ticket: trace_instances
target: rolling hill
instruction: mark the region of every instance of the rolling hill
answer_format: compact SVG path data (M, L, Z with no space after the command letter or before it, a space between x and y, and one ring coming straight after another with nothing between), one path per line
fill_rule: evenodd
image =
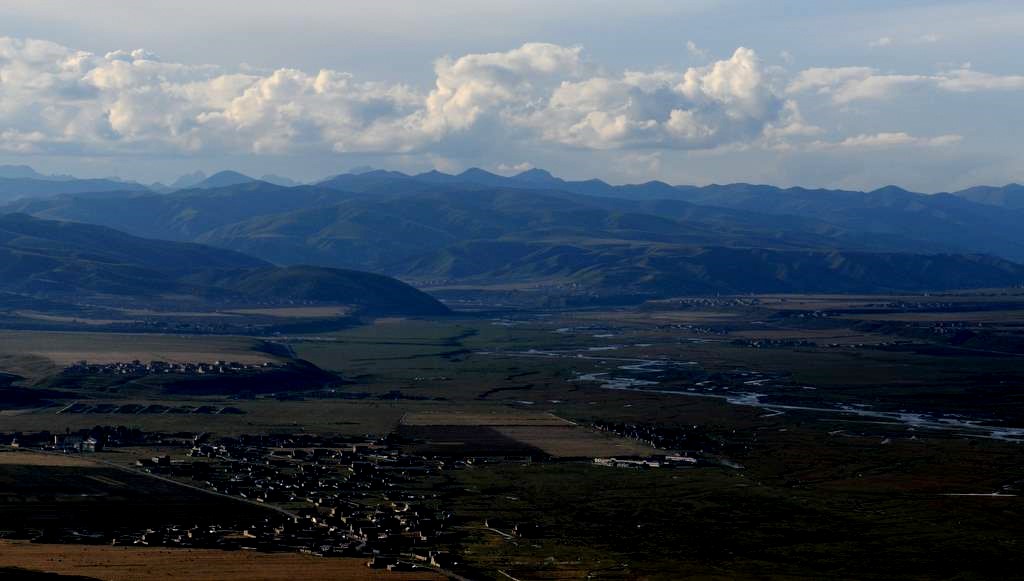
M0 291L44 298L84 298L91 295L111 295L144 302L178 294L243 304L300 301L353 305L374 313L415 314L436 314L446 312L445 307L429 296L401 282L376 274L318 267L276 267L264 261L236 252L197 244L152 240L133 236L100 226L43 220L19 214L0 215Z
M666 297L694 294L773 292L784 293L910 292L922 290L1012 286L1024 282L1024 266L983 255L885 253L685 246L618 244L554 244L519 242L470 242L443 250L409 264L397 275L414 278L426 275L467 284L527 280L580 288L595 292Z
M477 169L455 176L434 171L414 176L383 170L337 176L313 186L286 187L255 180L207 189L193 189L167 194L65 196L15 202L6 208L40 217L101 224L137 235L200 243L236 251L282 265L311 265L378 272L426 285L534 283L601 293L634 292L661 295L683 292L822 291L891 291L1013 285L1024 281L1014 260L1024 260L1024 233L1017 226L1024 212L974 201L952 194L922 195L891 187L869 192L772 187L741 184L697 188L655 183L616 187L597 180L567 182L539 169L506 178Z

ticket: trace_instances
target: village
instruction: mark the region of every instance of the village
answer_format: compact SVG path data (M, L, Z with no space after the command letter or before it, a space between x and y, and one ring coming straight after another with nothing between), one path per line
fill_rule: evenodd
M128 362L94 363L80 361L65 368L64 372L68 374L99 375L120 375L138 377L165 374L198 375L229 375L271 370L280 366L270 362L264 362L257 364L244 364L239 362L218 360L211 363L203 362L178 362L152 361L145 363L138 360Z
M248 435L212 439L209 434L143 432L135 428L99 426L88 430L7 434L2 437L14 449L60 455L85 455L105 465L114 465L100 453L122 450L160 450L158 455L137 458L132 466L117 467L262 507L263 520L196 525L186 522L165 523L138 530L69 530L59 528L18 533L36 542L51 542L306 553L323 557L364 557L367 567L406 572L423 568L445 571L457 566L458 528L467 526L442 506L437 494L425 492L424 480L445 470L461 469L473 464L476 458L443 459L405 453L395 437L322 437L310 434ZM498 532L507 539L536 533L538 528L529 523L508 523L507 530Z
M505 522L495 517L474 525L457 517L430 485L430 479L448 470L459 470L497 461L492 457L435 456L407 453L405 443L398 436L322 436L306 433L213 437L207 433L158 433L120 426L99 426L78 431L21 433L2 435L12 448L59 455L80 455L113 467L109 452L151 450L155 453L136 458L130 466L121 459L117 467L264 508L262 520L198 525L186 522L165 523L138 530L47 530L29 534L30 539L53 542L239 550L300 552L325 557L363 557L368 567L399 571L427 568L442 571L457 569L460 538L471 527L492 531L505 539L533 538L543 534L542 526L531 522ZM667 454L649 458L593 458L594 465L639 469L693 466L696 458ZM595 428L662 445L695 442L683 434L664 434L640 427L607 424Z

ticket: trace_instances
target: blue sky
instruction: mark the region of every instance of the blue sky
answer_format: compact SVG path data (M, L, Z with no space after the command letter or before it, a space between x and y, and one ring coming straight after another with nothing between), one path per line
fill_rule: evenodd
M1017 144L1024 116L1024 68L1017 57L1024 48L1024 2L738 1L455 1L327 2L71 1L4 0L0 16L0 163L27 163L43 171L166 181L185 171L230 168L256 174L275 173L308 180L363 165L418 171L434 168L455 172L474 165L505 173L540 166L571 179L598 176L613 182L664 181L696 184L747 181L791 185L867 188L893 183L922 191L943 191L981 183L1000 184L1024 179L1024 156Z

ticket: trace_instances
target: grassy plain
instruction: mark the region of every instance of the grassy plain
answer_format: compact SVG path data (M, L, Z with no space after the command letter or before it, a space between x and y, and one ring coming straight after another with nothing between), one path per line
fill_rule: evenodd
M211 362L215 360L232 360L244 363L257 363L274 360L272 356L255 350L259 342L253 338L239 337L174 335L168 334L133 334L71 332L0 331L0 352L8 356L30 356L44 359L57 366L66 366L81 360L97 363L125 362L137 359L141 361L160 360L170 362Z
M230 406L239 408L244 414L178 414L172 413L140 414L57 414L55 409L49 408L0 412L0 423L4 430L19 431L82 429L100 425L124 425L150 431L176 432L180 431L203 432L208 431L223 435L235 435L248 433L291 432L300 429L318 432L349 434L384 434L395 428L401 417L410 406L423 405L416 402L371 402L330 400L280 401L272 399L241 401L224 398L185 399L158 399L137 401L149 404L153 403L171 406ZM130 403L137 400L118 400L119 404Z
M494 518L537 525L541 531L530 539L507 539L482 528L475 530L463 548L484 579L501 579L498 569L520 579L737 579L861 579L1016 578L1024 559L1016 549L1024 507L1017 498L953 497L922 491L860 489L853 481L841 491L763 481L760 470L696 469L639 471L578 465L535 465L478 468L453 475L444 490L456 500L459 514L475 522Z
M281 318L335 318L345 316L351 313L352 310L350 306L318 306L316 307L290 307L266 308L236 309L224 312L228 314L233 314L251 316L263 316Z
M141 528L167 523L189 526L206 523L257 522L265 516L265 511L247 504L176 485L141 474L105 465L85 462L70 462L59 456L50 457L24 452L4 452L0 457L6 457L0 464L0 528L8 533L29 530L46 531L48 535L62 535L64 531L80 527L95 530L115 531L126 527Z
M510 409L506 410L477 408L439 411L423 411L407 413L401 420L402 427L425 427L454 428L458 427L489 428L501 435L557 458L585 458L619 456L646 456L659 453L656 449L637 442L603 433L581 426L550 413ZM436 430L439 437L449 439L444 443L457 446L458 441L451 441L451 433L462 434L459 430ZM429 440L431 431L420 430ZM472 431L464 434L473 435Z
M550 413L538 413L515 409L501 410L495 409L486 411L454 409L453 410L420 411L408 413L402 418L402 424L412 426L450 425L473 426L526 427L566 427L574 424Z
M96 401L150 401L170 405L231 405L246 413L235 415L173 414L56 414L54 409L0 411L3 430L72 429L100 424L126 424L156 431L209 431L225 435L279 431L360 434L407 430L444 449L472 439L481 452L543 450L556 456L610 456L645 451L643 446L580 427L596 421L701 429L711 456L727 459L738 468L710 467L647 471L596 467L582 461L479 467L444 474L435 483L444 503L464 518L464 555L482 579L520 579L637 578L904 579L1022 578L1024 525L1024 454L1019 443L988 440L961 431L915 428L899 421L798 409L772 410L707 398L601 389L597 382L573 381L582 373L617 373L637 360L695 362L710 375L752 370L776 375L793 386L777 395L813 407L864 404L876 410L940 413L1012 427L1024 427L1024 368L1018 355L960 349L930 325L946 321L1011 322L1022 312L997 304L1005 298L780 296L761 297L758 305L717 302L679 309L621 309L438 319L389 319L347 330L284 339L298 356L341 374L350 382L340 390L364 399L306 397L292 400L82 394ZM7 331L0 336L0 369L13 360L45 372L44 339L23 335L25 345L11 348ZM537 538L508 538L483 528L484 518L541 524ZM252 339L222 338L209 345L227 352L251 349ZM146 347L127 335L99 345L119 352ZM735 340L810 341L817 345L752 347ZM207 351L207 338L179 338L181 352ZM920 301L911 313L894 312L893 303ZM818 318L813 311L845 309L858 312ZM684 375L665 380L667 386L687 385ZM947 303L963 303L964 311L951 311ZM79 334L79 351L88 346Z
M161 579L199 581L220 581L226 579L243 579L255 581L290 581L298 578L314 580L339 579L358 581L383 579L399 581L432 581L446 578L431 572L391 573L366 567L364 559L342 558L325 559L307 555L288 553L261 553L249 551L230 552L210 550L38 544L23 542L0 541L0 567L19 567L30 570L85 576L106 581L133 581L143 579Z

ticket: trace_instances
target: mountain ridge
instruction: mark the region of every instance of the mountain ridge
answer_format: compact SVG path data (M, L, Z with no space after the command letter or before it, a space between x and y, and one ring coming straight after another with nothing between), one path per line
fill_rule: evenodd
M101 226L44 220L21 214L0 214L0 291L38 297L77 300L90 295L118 296L146 302L176 294L189 295L198 299L251 303L307 301L354 305L367 312L401 314L443 314L448 310L433 298L399 281L378 274L310 266L277 267L263 260L232 251L198 244L144 239Z
M11 203L5 208L47 218L97 223L138 235L206 244L257 256L280 265L309 265L370 271L428 284L441 280L478 284L564 280L579 288L604 293L627 288L659 295L688 289L777 290L922 290L1019 284L1013 261L1024 261L1024 234L1019 227L1024 211L976 202L954 194L919 194L891 185L867 192L748 185L673 186L658 181L615 187L599 180L568 182L537 168L507 178L473 167L458 176L435 171L414 175L385 170L341 174L319 184L287 187L256 180L205 189L198 187L167 194L69 195ZM734 260L734 273L726 274L709 260ZM755 287L742 280L741 264L757 274ZM486 249L506 258L503 262L490 261ZM974 274L974 280L957 275L957 268Z

